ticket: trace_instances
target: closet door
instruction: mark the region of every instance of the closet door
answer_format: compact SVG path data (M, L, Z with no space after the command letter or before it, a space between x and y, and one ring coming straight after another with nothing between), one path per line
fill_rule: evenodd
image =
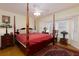
M72 19L70 21L70 28L69 26L70 32L69 31L71 39L70 38L68 42L70 42L68 43L75 47L78 48L79 48L79 29L78 31L79 27L79 23L78 16L74 16L76 17L72 17Z
M68 26L69 24L68 29L69 27L69 34L68 32L69 36L69 40L73 40L74 32L73 34L74 30L74 20L71 18L72 19L68 19L69 23Z
M74 23L74 28L73 35L73 39L74 41L78 41L78 17L74 17L73 19Z
M69 19L69 32L70 40L77 41L78 39L78 17L71 17L73 18Z

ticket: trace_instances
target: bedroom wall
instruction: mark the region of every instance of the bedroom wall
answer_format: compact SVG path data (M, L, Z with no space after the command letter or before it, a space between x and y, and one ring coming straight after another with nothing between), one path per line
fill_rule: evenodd
M48 26L48 24L45 23L49 23L49 24L52 24L53 21L53 16L52 15L49 15L43 18L41 18L39 19L39 32L42 32L43 31L43 27ZM42 27L42 26L44 26Z
M69 27L71 25L72 19L71 18L75 16L76 17L77 15L78 19L77 18L78 22L78 23L76 27L77 29L78 34L76 35L79 35L79 30L78 32L79 26L79 7L73 7L75 8L71 8L60 12L56 13L56 19L61 19L70 18L71 22L70 20L68 24L70 24ZM76 37L73 39L69 38L69 43L75 47L79 49L79 36L78 38ZM68 29L71 30L71 28ZM76 20L76 19L75 18L75 20Z
M74 35L74 39L69 41L69 43L73 45L75 47L79 49L79 15L78 18L77 23L74 23L78 25L74 27L78 29L76 29L77 33L75 37Z
M2 15L10 16L10 24L13 26L14 15L16 19L15 18L16 22L16 28L18 28L18 29L22 27L26 27L26 16L14 13L6 11L0 9L0 26L2 23ZM34 28L34 21L32 17L30 17L30 27ZM0 28L0 30L3 29L1 33L3 33L4 32L5 34L5 28ZM11 28L12 30L13 32L13 27ZM7 29L9 30L11 29ZM4 31L3 32L3 30L4 30ZM9 32L10 32L11 31L9 31Z
M19 29L23 27L26 27L26 16L24 16L16 15L16 28ZM29 17L29 26L30 28L34 28L34 19L31 17Z
M79 29L79 16L78 15L79 15L79 7L73 7L73 8L65 9L65 10L56 13L56 20L67 19L68 18L68 19L74 17L74 16L78 16L78 27L77 27L77 31ZM71 39L71 35L69 35L69 40L68 40L69 44L73 45L75 47L79 49L79 37L78 38L76 38L73 40ZM48 22L48 21L52 21L53 18L52 15L50 15L43 18L40 18L40 22L43 22L44 21L44 22L47 21ZM72 22L72 19L71 19L68 21L67 26L69 27L67 29L69 33L69 31L71 31L71 28L69 26L72 25L69 23ZM79 35L79 31L78 31L78 35ZM42 27L43 25L41 25ZM40 30L40 27L39 27ZM71 21L70 20L71 20Z
M10 16L10 23L12 26L13 27L8 29L8 33L13 32L13 28L14 24L13 26L14 17L15 15L16 25L16 29L23 28L21 27L26 27L26 16L14 13L7 11L6 11L0 9L0 26L2 23L2 15ZM33 28L34 28L34 22L33 18L30 17L30 27ZM5 28L0 28L0 36L5 34L6 31ZM1 39L0 41L0 47L1 45Z
M79 15L79 6L77 7L69 8L62 11L56 13L56 19L66 18L69 17Z

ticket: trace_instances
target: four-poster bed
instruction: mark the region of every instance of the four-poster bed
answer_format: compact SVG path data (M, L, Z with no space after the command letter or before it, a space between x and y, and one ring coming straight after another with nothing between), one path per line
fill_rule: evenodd
M31 55L38 51L46 46L50 43L54 43L54 35L52 36L48 34L38 33L30 33L29 30L29 4L27 2L27 15L26 19L27 17L26 22L26 35L25 33L21 34L17 34L15 30L16 30L15 19L15 15L14 18L14 33L16 44L20 47L18 48L22 48L21 49L25 54L26 55ZM53 23L53 30L54 32L55 26L54 28L55 25ZM53 34L54 34L55 33L53 33Z

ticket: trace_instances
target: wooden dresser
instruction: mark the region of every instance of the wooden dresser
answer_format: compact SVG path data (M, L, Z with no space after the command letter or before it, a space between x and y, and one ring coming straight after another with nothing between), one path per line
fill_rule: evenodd
M1 36L1 49L11 46L13 46L13 36L9 34L4 34L6 35Z

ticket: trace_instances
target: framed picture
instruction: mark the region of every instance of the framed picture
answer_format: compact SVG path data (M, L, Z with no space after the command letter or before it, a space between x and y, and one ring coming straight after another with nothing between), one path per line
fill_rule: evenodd
M10 16L8 16L2 15L2 23L10 23Z

